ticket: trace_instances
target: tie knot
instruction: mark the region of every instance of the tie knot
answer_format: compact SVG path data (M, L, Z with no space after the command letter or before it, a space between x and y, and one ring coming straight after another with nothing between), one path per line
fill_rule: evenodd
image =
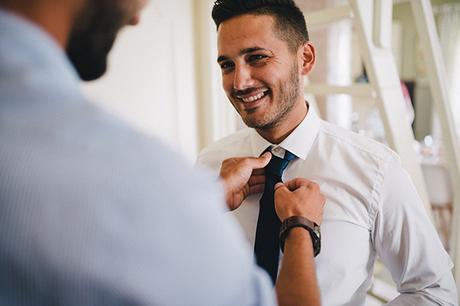
M285 154L283 159L289 162L290 161L296 158L296 156L292 153L286 150L285 149Z
M286 150L285 153L284 158L276 157L278 156L273 155L269 163L265 168L266 174L270 174L278 177L281 179L283 173L287 166L289 162L295 158L296 158L296 156L290 152Z

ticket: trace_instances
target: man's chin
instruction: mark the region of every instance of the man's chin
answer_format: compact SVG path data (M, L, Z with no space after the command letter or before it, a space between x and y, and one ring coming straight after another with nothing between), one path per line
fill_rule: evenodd
M79 75L81 80L87 82L96 80L100 78L106 73L107 69L107 65L106 60L103 64L101 63L95 65L87 69L84 69L76 67L76 69Z
M74 32L72 36L70 37L66 52L69 59L75 68L78 74L83 81L92 81L97 79L104 75L107 70L107 66L108 56L115 42L118 31L118 29L110 29L110 31L102 31L105 29L99 29L99 32L95 32L97 28L91 30L87 30L79 32Z
M71 44L67 50L67 56L77 72L81 80L86 81L92 81L98 79L106 73L107 69L107 59L110 49L106 48L109 51L103 50L99 50L99 52L91 52L92 50L84 48L78 45ZM85 46L84 44L81 45Z
M271 122L266 122L268 121L260 118L251 118L249 115L248 117L242 118L244 123L250 128L259 129L263 130L267 129L271 127Z

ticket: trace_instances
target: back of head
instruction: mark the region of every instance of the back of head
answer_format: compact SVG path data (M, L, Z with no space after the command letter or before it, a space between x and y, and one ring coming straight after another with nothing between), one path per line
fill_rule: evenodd
M259 15L267 15L272 16L275 20L276 34L283 40L287 42L291 51L297 50L298 47L308 41L309 38L304 16L293 0L216 0L213 7L212 13L212 17L218 29L222 22L235 17L246 14Z

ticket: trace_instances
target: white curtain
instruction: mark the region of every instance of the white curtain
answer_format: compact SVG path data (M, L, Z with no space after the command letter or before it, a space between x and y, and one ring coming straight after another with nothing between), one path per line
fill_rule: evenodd
M449 3L434 8L436 14L437 26L446 69L448 82L449 98L452 104L453 115L456 122L457 130L457 135L460 135L460 3Z

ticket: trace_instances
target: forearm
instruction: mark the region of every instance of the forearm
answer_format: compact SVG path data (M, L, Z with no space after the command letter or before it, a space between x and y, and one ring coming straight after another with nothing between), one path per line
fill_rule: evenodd
M378 212L375 219L374 238L374 243L377 254L390 272L400 294L399 296L388 304L393 306L412 305L422 306L435 305L458 305L456 287L451 271L452 267L452 262L444 248L419 196L407 173L402 168L398 159L394 159L389 162L381 189L382 198L378 205Z
M293 228L289 233L285 241L285 245L283 261L276 285L276 289L278 300L280 306L296 306L294 305L311 306L320 305L320 295L315 272L315 266L313 258L313 249L310 235L308 231L302 228Z

